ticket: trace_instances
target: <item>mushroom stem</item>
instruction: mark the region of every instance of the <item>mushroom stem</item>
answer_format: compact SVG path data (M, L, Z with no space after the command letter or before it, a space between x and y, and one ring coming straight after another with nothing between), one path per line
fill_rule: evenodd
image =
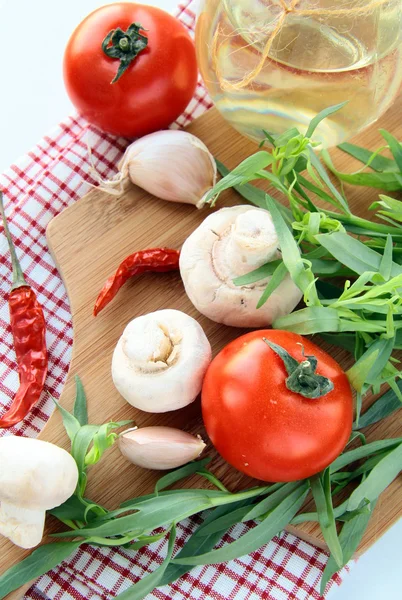
M138 335L127 337L123 344L125 353L134 366L142 371L152 371L156 369L164 368L173 360L175 352L175 346L180 343L181 336L177 332L171 331L156 321L144 322L142 331L138 330Z
M0 533L11 540L15 544L25 549L33 548L42 541L45 519L45 510L35 510L26 508L2 501L0 507Z
M270 213L268 211L250 210L249 211L239 214L231 226L229 234L229 238L226 251L226 257L227 261L232 267L233 272L238 275L242 275L278 257L278 239Z

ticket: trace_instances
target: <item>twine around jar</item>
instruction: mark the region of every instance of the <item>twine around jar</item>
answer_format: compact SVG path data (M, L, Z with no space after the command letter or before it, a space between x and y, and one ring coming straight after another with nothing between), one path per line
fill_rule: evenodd
M248 86L258 76L262 69L268 56L276 37L281 30L288 15L293 14L300 16L331 16L338 17L343 15L352 16L363 16L372 12L377 8L389 2L389 0L373 0L368 3L364 0L361 5L353 8L325 9L318 8L306 9L299 9L298 6L301 0L294 0L288 5L285 0L279 0L281 11L276 19L276 23L266 43L258 63L251 71L238 81L232 82L224 78L221 72L218 62L218 55L219 45L218 40L221 34L220 24L216 30L212 42L212 57L213 67L217 76L221 89L227 91L234 91L242 89Z

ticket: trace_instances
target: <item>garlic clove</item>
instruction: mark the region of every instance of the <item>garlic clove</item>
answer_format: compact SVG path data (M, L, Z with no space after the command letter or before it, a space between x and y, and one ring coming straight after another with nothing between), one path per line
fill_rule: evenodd
M143 428L127 430L120 435L119 440L119 447L122 454L132 463L142 468L160 470L166 470L175 468L183 465L197 458L205 448L205 444L199 436L196 437L186 432L173 428L161 426L152 426Z
M119 172L115 177L108 181L102 181L93 164L91 168L92 174L99 183L101 189L115 195L122 193L124 187L124 183L128 178L132 182L158 198L169 201L193 204L200 208L203 204L204 198L216 183L217 173L215 161L205 144L195 136L187 132L179 130L163 130L145 136L135 141L127 148L123 157L118 166Z

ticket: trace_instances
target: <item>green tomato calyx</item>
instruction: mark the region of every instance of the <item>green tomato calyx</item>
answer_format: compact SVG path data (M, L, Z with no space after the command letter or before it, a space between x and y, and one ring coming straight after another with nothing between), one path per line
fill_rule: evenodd
M303 361L299 362L290 355L285 349L278 345L263 338L263 340L282 360L288 375L286 379L286 387L291 391L299 394L306 398L312 399L316 399L324 396L334 389L334 383L329 379L316 373L317 364L318 362L316 356L305 356L303 346L302 351L304 357Z
M148 38L139 32L141 30L145 31L140 23L133 23L128 28L126 32L119 28L114 29L107 34L102 43L102 50L110 58L119 60L120 62L117 72L111 83L112 84L117 82L140 52L146 48L148 44Z

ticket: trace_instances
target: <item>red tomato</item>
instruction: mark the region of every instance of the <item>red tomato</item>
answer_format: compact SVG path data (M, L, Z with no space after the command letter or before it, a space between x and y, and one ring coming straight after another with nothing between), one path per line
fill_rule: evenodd
M90 14L74 31L67 45L64 57L64 79L69 97L79 112L91 123L110 133L132 138L165 128L181 114L194 94L197 80L197 66L194 45L184 26L172 16L158 8L126 2L103 6ZM111 58L102 51L102 42L110 31L119 28L125 32L132 23L139 23L142 27L141 33L148 37L148 45L139 53L116 83L111 84L120 64L118 59Z
M266 481L290 481L307 478L328 466L344 449L352 430L353 408L353 398L348 379L338 363L311 341L291 332L276 330L258 330L239 337L224 348L210 364L205 377L202 392L202 413L207 432L213 444L225 460L237 469L252 477ZM288 389L285 382L288 376L282 359L263 341L264 337L283 348L299 362L304 360L302 345L306 356L313 355L318 359L317 373L330 379L334 386L333 390L316 399L309 399Z

